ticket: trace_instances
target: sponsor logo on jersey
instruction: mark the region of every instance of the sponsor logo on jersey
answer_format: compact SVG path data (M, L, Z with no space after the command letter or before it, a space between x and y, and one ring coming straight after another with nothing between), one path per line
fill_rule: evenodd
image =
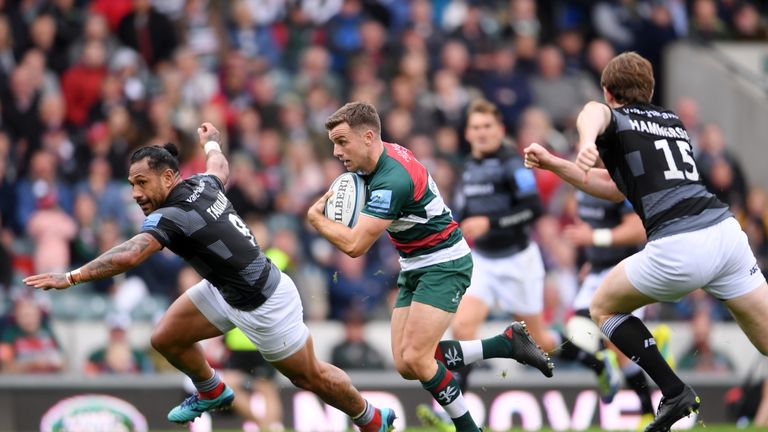
M758 264L756 262L751 269L749 271L750 276L751 276L758 272L759 270Z
M190 203L196 201L199 197L205 188L205 181L201 181L198 186L196 186L193 190L192 194L185 201Z
M519 168L514 171L514 177L519 191L523 193L529 193L536 192L536 182L535 177L531 169L524 168Z
M405 162L410 162L412 158L412 157L409 151L405 148L399 145L393 143L392 148Z
M390 209L392 196L392 190L375 190L371 192L371 194L367 206L372 210L380 212L386 212Z
M466 184L464 187L464 194L468 197L480 196L485 195L490 195L494 193L494 185L491 183L483 183L481 184Z
M646 109L642 109L635 107L622 107L621 110L627 113L632 113L645 116L646 117L656 117L666 119L679 119L678 115L671 112L660 112L656 110Z
M158 213L153 213L146 217L141 227L141 230L144 230L153 228L157 227L158 224L162 217L162 214Z

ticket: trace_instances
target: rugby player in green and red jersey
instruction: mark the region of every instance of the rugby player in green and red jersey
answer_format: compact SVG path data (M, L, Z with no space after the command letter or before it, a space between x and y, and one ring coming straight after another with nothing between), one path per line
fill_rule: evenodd
M473 265L469 247L427 170L408 149L396 144L382 142L380 118L374 106L363 102L353 102L345 105L328 118L325 125L333 145L333 154L344 163L347 170L361 174L366 181L366 202L357 223L353 228L331 221L324 216L324 208L332 193L326 193L308 210L308 220L322 235L343 252L352 257L362 256L385 230L400 256L401 273L398 278L398 293L391 321L391 344L396 368L403 378L411 380L418 379L450 416L459 432L478 430L457 383L450 370L457 369L480 359L495 358L512 358L522 363L534 366L547 376L552 376L552 363L529 336L522 323L513 323L502 334L483 340L461 341L440 341L450 322L471 279Z

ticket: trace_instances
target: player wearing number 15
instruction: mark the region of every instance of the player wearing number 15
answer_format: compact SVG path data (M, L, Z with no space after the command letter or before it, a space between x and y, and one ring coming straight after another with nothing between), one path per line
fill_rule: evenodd
M327 403L349 415L363 432L385 431L394 419L393 411L386 409L378 410L364 400L343 371L316 358L308 328L303 322L301 302L294 282L282 272L264 255L247 226L234 211L223 192L229 173L228 163L219 146L220 132L209 123L203 123L197 131L206 153L206 172L184 180L180 177L175 145L147 146L135 151L131 157L128 181L132 187L132 196L147 217L138 235L106 252L77 270L64 274L52 273L30 276L24 280L31 287L46 289L64 289L82 282L113 276L133 268L164 247L184 258L204 279L189 289L172 304L154 330L151 343L168 361L191 378L198 392L168 412L169 421L183 424L193 420L204 412L229 407L235 394L210 367L198 342L227 332L237 326L258 347L263 357L297 386L314 392Z
M700 181L685 128L674 112L650 104L654 83L651 64L637 53L627 52L612 59L603 71L601 80L606 104L588 102L577 118L580 150L575 163L555 157L540 145L534 143L524 150L526 166L550 170L586 193L614 201L629 200L643 222L648 240L646 247L618 264L607 275L595 293L590 306L590 315L610 340L625 354L645 370L661 389L663 396L655 418L645 431L666 431L679 419L698 409L700 401L696 393L673 372L662 357L651 334L642 322L630 313L637 308L658 301L675 301L700 287L724 303L748 337L761 353L768 355L768 287L744 234L726 206L706 190ZM602 159L605 169L594 168L598 159Z

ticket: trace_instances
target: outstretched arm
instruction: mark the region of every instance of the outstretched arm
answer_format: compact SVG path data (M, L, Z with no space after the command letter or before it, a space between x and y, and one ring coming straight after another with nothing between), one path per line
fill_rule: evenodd
M604 199L616 202L622 201L626 198L610 177L607 170L591 168L585 172L575 163L553 155L541 145L534 143L524 149L525 165L530 168L538 168L551 171L567 182L588 194Z
M30 276L24 279L24 283L35 288L41 288L47 290L52 288L59 289L65 289L78 283L107 278L124 272L137 266L154 253L162 249L162 245L150 234L141 233L123 243L116 246L78 269L67 273L47 273Z
M229 175L229 167L228 162L221 150L221 134L210 122L204 122L197 130L200 144L203 146L206 154L206 170L205 174L213 175L219 178L224 186L226 185Z

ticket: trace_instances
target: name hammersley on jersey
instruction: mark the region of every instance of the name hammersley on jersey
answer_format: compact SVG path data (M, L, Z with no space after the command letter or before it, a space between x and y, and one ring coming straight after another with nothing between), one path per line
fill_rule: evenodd
M655 122L650 121L629 119L630 127L634 130L668 138L676 138L690 140L687 131L681 127L677 127L665 126Z

